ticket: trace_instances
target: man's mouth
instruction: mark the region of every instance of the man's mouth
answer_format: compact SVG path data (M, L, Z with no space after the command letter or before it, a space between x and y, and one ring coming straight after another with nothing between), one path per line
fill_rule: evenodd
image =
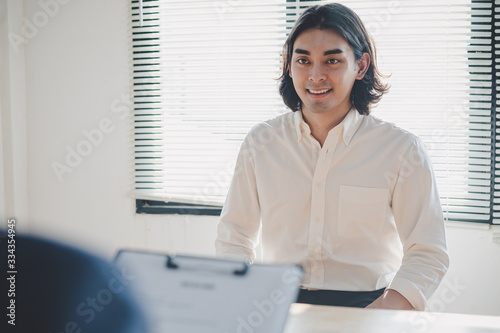
M332 89L306 89L309 93L313 95L318 96L324 95L332 91Z

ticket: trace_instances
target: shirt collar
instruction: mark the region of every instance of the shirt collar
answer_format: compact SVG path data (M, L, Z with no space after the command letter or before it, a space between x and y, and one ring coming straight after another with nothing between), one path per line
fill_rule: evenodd
M297 141L300 142L303 137L310 134L311 132L309 125L305 122L302 115L302 111L299 110L294 112L294 122L296 130L297 136Z
M332 131L337 127L342 133L342 137L345 145L348 146L354 134L359 127L360 124L363 117L359 113L355 108L352 108L347 114L341 123L331 130ZM309 135L311 132L309 125L303 120L302 112L299 110L294 113L294 121L296 129L298 142L300 142L303 137Z

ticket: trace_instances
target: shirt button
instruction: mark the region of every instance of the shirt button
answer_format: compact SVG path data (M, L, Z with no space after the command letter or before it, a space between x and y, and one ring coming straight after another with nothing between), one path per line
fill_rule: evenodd
M319 216L318 218L317 216L314 220L315 222L319 222L320 220Z
M318 187L318 188L322 186L322 183L320 182L316 182L316 187Z

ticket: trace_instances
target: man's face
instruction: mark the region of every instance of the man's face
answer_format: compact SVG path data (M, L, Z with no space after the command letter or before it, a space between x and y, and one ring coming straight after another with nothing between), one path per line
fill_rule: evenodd
M290 74L295 89L302 102L302 110L305 114L310 113L333 113L338 116L346 114L350 108L350 94L355 80L363 78L365 71L360 67L348 42L339 34L332 30L309 29L301 33L294 42L290 70Z

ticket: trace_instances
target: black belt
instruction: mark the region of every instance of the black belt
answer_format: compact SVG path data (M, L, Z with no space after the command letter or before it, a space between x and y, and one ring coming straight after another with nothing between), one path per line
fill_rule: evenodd
M300 289L296 303L301 303L337 306L356 307L363 308L370 304L385 292L385 288L373 291L348 291L326 290L312 290Z

